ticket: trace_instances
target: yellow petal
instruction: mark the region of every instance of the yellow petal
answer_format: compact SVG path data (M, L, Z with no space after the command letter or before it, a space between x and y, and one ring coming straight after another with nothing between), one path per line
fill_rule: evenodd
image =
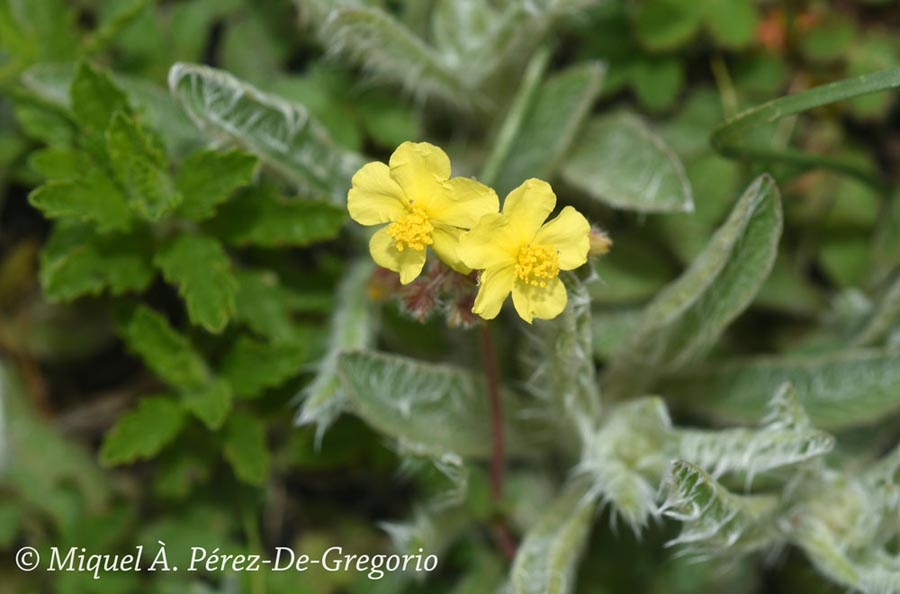
M546 182L535 178L531 178L522 183L519 187L511 191L505 199L502 212L506 216L520 238L520 242L526 244L530 243L541 226L554 208L556 203L556 197L550 185Z
M433 201L444 199L447 192L443 182L447 181L451 172L450 158L439 148L426 142L418 143L404 142L391 155L389 163L391 175L403 190L405 196L417 206L428 210Z
M551 319L556 317L564 310L567 303L567 293L563 283L558 277L548 281L546 288L526 284L520 281L515 282L512 288L513 302L516 310L522 319L530 324L534 318L545 319Z
M458 272L465 274L469 274L472 269L464 264L460 259L457 252L458 252L459 239L462 231L458 228L441 225L435 225L432 235L433 243L431 247L439 258L446 264Z
M492 213L496 213L499 209L499 199L493 189L473 179L461 177L457 177L448 180L444 185L447 191L443 196L438 195L429 206L429 214L434 219L452 226L468 229L475 225L482 216Z
M584 264L587 260L587 255L590 248L590 225L585 217L570 205L562 210L560 214L542 227L537 233L534 239L534 243L557 249L559 260L559 266L561 270L571 270Z
M476 297L472 311L485 319L493 319L498 315L503 303L513 287L515 276L513 265L503 267L486 269L481 274L478 293Z
M498 213L492 213L482 217L472 229L461 236L457 252L461 260L472 269L481 269L502 267L514 264L521 246L518 236L513 229L505 215Z
M382 228L373 234L369 243L370 254L375 262L380 266L399 273L401 284L407 284L411 282L420 274L426 259L426 250L405 249L401 252L396 248L393 238L386 234L386 229Z
M370 162L359 169L352 179L352 186L348 193L347 205L350 216L357 222L364 225L374 225L396 220L407 212L407 201L401 188L391 176L388 166L380 162Z

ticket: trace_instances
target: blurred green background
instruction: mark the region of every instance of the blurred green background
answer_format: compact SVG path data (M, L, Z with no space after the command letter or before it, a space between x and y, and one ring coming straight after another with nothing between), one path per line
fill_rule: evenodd
M333 394L315 364L337 348L371 345L423 359L478 365L472 337L434 316L421 326L392 301L377 302L379 288L366 267L347 277L365 247L339 207L354 168L366 158L384 160L402 141L426 139L446 147L459 174L476 175L489 155L538 47L548 47L547 73L590 64L581 74L600 85L587 104L549 95L546 113L569 106L588 114L620 114L628 123L592 117L575 131L538 119L517 138L495 184L501 196L526 176L549 177L563 200L575 203L614 239L613 252L596 266L602 282L591 287L595 358L604 363L630 333L639 309L693 261L755 173L773 171L783 195L785 230L774 269L744 316L718 342L713 357L769 353L828 353L840 344L891 349L900 345L898 270L900 263L900 109L895 91L825 106L753 131L751 137L779 150L792 147L852 164L857 176L777 160L731 160L713 151L708 140L716 124L753 105L834 80L900 66L900 8L895 1L616 0L571 2L497 0L472 11L451 0L326 1L322 0L0 0L0 553L0 594L494 592L507 571L484 525L492 515L484 467L471 468L461 518L427 518L419 503L458 485L339 408L298 412L300 396ZM606 510L595 525L575 591L585 593L836 592L794 548L763 557L697 562L662 546L678 529L667 521L652 522L639 538ZM179 552L201 544L233 553L287 546L312 554L335 544L360 554L440 542L441 568L425 582L394 574L376 583L354 573L112 574L95 581L90 575L17 571L12 557L21 546L76 546L112 553L165 540L175 565ZM204 121L170 69L177 62L208 65L304 109L294 113L271 101L263 118L296 117L286 151ZM693 188L694 213L668 204L630 204L627 192L601 193L609 175L648 145L632 146L634 137L652 135L660 170L675 171ZM549 499L553 481L523 471L510 477L509 500L518 527L529 525ZM887 414L876 432L846 435L849 448L884 450L896 441L896 423ZM528 376L511 354L517 331L510 319L498 326L505 369L514 382ZM592 141L621 133L620 159L596 160ZM676 419L697 420L697 409L676 407ZM524 149L538 144L556 152L532 158ZM223 99L211 88L201 94L206 108ZM185 197L182 205L167 202L174 189Z

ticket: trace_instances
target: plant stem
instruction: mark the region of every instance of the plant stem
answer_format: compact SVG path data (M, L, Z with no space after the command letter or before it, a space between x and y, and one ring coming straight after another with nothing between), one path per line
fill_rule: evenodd
M488 323L484 321L480 326L484 364L484 368L490 404L492 435L491 486L491 495L496 502L503 498L505 472L505 452L502 404L499 389L499 381L493 342Z
M498 510L502 501L504 493L505 471L505 446L502 402L499 385L499 378L494 345L489 326L487 321L483 321L480 326L485 376L490 404L492 444L492 453L490 471L490 479L491 497ZM510 534L503 515L498 511L494 527L495 537L499 547L505 556L510 560L514 558L516 550L516 543Z

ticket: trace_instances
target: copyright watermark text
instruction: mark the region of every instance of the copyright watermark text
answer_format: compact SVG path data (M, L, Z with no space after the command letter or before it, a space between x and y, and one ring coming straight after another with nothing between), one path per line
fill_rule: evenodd
M341 546L334 546L315 556L295 551L287 547L277 547L270 556L263 555L223 553L219 548L191 547L189 565L180 568L170 563L165 543L159 540L157 550L148 550L141 546L126 554L98 554L81 547L62 548L52 547L43 555L34 547L23 547L16 552L15 563L20 571L29 572L39 569L49 572L74 572L91 574L96 581L109 573L136 572L237 572L282 571L304 572L316 566L327 572L351 572L363 574L370 580L379 580L389 573L430 573L438 567L439 561L436 555L426 553L420 548L415 554L358 554L346 553Z

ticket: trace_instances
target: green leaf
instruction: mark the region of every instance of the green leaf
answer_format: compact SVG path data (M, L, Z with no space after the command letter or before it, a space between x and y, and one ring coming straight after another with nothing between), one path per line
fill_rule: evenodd
M34 151L29 158L29 166L45 178L61 180L73 180L81 176L91 165L90 158L82 152L75 149L55 146Z
M330 324L328 345L325 355L318 364L315 378L302 392L303 403L297 415L297 423L301 425L316 424L320 433L347 407L347 396L341 389L338 365L340 355L344 352L367 348L372 344L375 336L376 322L371 300L367 298L366 288L374 268L372 262L367 258L352 264L345 273L337 290L336 302Z
M235 190L251 182L257 163L256 157L237 150L223 152L218 150L204 149L193 153L186 158L179 169L176 181L176 186L183 199L177 214L195 221L202 221L212 217L220 204L226 201Z
M447 103L468 107L483 101L474 91L477 75L467 79L460 70L450 67L444 59L444 55L429 46L405 26L381 9L364 7L339 7L334 9L321 30L320 36L334 51L345 55L351 60L361 65L375 77L389 83L399 83L409 90L424 96L436 97ZM493 54L483 53L484 58L489 60Z
M48 218L55 219L64 218L93 223L100 232L122 231L130 228L132 217L126 197L113 179L96 166L92 166L78 179L70 181L51 181L34 190L29 196L30 204L41 211Z
M216 333L223 330L235 308L235 294L237 290L237 282L232 272L230 259L221 244L213 237L196 234L182 234L163 247L156 257L155 262L168 282L178 287L179 293L186 303L189 317L193 323L200 325L209 331Z
M78 50L78 37L75 32L73 7L64 0L36 0L25 3L5 1L0 3L0 46L6 50L4 60L13 63L9 65L4 64L4 70L12 65L20 66L35 61L50 61L71 60Z
M206 362L185 337L173 329L162 315L145 306L141 305L123 310L119 325L120 333L130 349L141 357L145 364L161 378L178 390L185 408L193 413L212 429L220 427L230 410L232 396L230 386L225 380L214 377Z
M155 221L176 207L181 200L181 195L175 191L167 170L168 165L164 151L157 140L152 137L145 131L134 117L119 112L114 115L106 134L107 150L112 167L120 183L125 189L133 209L145 219Z
M604 70L600 64L590 63L571 67L552 77L539 87L521 121L517 132L511 143L512 149L499 167L493 185L500 194L504 195L529 177L549 178L581 128L584 120L599 93Z
M116 465L153 457L176 437L185 424L186 417L182 408L176 401L166 396L142 397L137 407L121 416L113 427L106 435L99 456L105 465Z
M604 380L609 391L617 396L638 395L662 372L676 370L694 362L711 348L723 331L750 303L774 264L782 227L782 215L778 190L770 176L761 176L745 192L735 206L729 218L718 230L703 253L699 255L681 277L669 285L647 306L635 331L609 364Z
M235 396L249 398L260 396L266 389L276 387L299 373L302 364L306 359L308 349L306 345L297 343L287 344L271 344L245 336L240 336L223 359L221 370L222 376L230 382Z
M77 134L76 128L66 112L60 108L44 105L37 102L30 103L18 102L14 108L16 119L25 134L30 137L41 141L49 145L65 147L74 145Z
M779 534L774 522L778 499L773 496L740 496L732 494L700 468L683 460L675 460L663 482L668 495L662 507L663 514L683 523L681 534L668 545L687 545L691 552L712 554L728 552L758 550L768 546L778 539Z
M231 409L232 399L232 393L229 383L222 379L212 378L205 383L186 388L181 392L182 400L184 407L200 419L209 429L214 430L220 428L228 416Z
M564 180L594 198L616 208L646 212L690 212L694 209L691 187L682 164L661 138L657 135L641 120L629 113L620 112L594 118L589 121L561 169Z
M209 370L205 361L185 337L177 332L162 315L146 306L140 305L120 312L119 329L121 336L131 351L137 354L154 373L171 385L180 389L188 389L206 384L210 378Z
M751 0L705 0L704 4L706 25L713 37L722 45L729 47L738 47L746 45L753 41L758 21L755 3Z
M835 440L831 435L811 428L809 421L791 386L786 384L778 390L769 405L768 425L758 430L740 428L715 431L697 430L676 430L674 436L677 456L705 469L717 477L727 472L740 471L745 472L748 485L755 474L806 461L825 455L833 449Z
M268 479L270 464L270 454L266 442L265 424L259 419L245 414L236 414L231 417L223 430L223 437L224 443L223 452L226 459L230 464L239 479L250 484L257 485L263 484Z
M11 548L15 542L21 528L21 524L24 517L24 511L21 505L13 501L0 501L0 547L7 548Z
M701 6L703 2L685 2L677 0L648 0L642 4L636 16L635 32L639 40L651 50L663 50L675 48L683 44L696 34L702 23L703 14Z
M573 483L565 488L526 535L516 555L511 572L512 591L516 594L568 594L574 591L577 564L589 537L595 507L583 484Z
M81 443L64 437L57 426L31 407L31 398L27 395L19 378L4 364L0 369L0 404L0 430L4 436L0 446L0 458L3 464L3 483L5 489L11 489L18 501L24 502L39 517L49 518L64 536L73 537L72 530L85 515L106 509L111 503L112 486L107 476L98 468L93 454L86 451Z
M95 69L83 61L78 67L70 88L71 108L75 119L87 135L93 137L100 137L107 129L114 114L118 112L130 113L127 96L115 85L107 74Z
M338 147L330 138L324 128L312 118L304 106L287 102L277 97L266 94L222 71L197 65L177 63L169 71L169 89L197 126L208 131L214 137L224 137L258 156L266 164L306 191L317 194L326 194L339 204L344 203L350 179L363 162L361 157Z
M900 277L898 277L887 289L878 301L874 310L865 325L853 339L852 344L857 347L874 345L882 341L895 329L900 327Z
M684 66L680 60L671 58L664 59L642 59L635 64L632 75L632 83L640 103L651 110L659 111L669 108L677 98L684 85Z
M99 235L88 226L59 223L54 228L41 253L40 262L40 279L43 290L51 301L68 301L83 295L96 295L108 288L112 294L116 295L131 291L144 291L152 281L155 273L152 263L152 239L144 228L126 235L120 234Z
M210 224L213 232L231 244L240 245L250 244L265 247L302 246L336 237L346 219L346 210L330 202L311 200L288 200L279 196L277 188L271 185L265 185L248 188L237 195L220 209L219 214Z
M294 307L297 301L297 295L291 290L281 284L277 275L270 271L242 270L236 273L238 288L236 295L236 303L235 320L247 325L250 329L274 342L281 343L295 343L307 338L295 322L293 318Z
M675 397L705 413L736 422L745 422L761 415L765 407L766 395L774 393L782 384L789 382L796 389L798 399L816 426L832 430L862 425L876 421L900 409L900 354L887 352L849 351L817 356L760 357L733 361L699 368L665 379L666 395Z
M776 148L747 139L752 137L749 133L755 130L762 130L783 118L832 103L900 87L900 68L894 68L834 82L782 97L748 109L720 123L712 132L710 142L717 151L726 156L736 158L753 158L797 165L803 170L813 167L824 167L850 175L880 191L884 190L886 185L880 174L869 166L860 166L857 160L822 156L789 149ZM771 134L763 134L762 138L771 141Z
M491 429L486 388L480 376L458 368L424 363L412 359L364 351L341 354L337 363L342 385L352 405L352 411L377 430L399 441L416 452L438 456L455 454L468 457L488 458L491 452ZM510 416L506 416L510 451L515 451L522 441L511 429ZM504 394L505 407L508 412L515 402L514 395L508 392Z

